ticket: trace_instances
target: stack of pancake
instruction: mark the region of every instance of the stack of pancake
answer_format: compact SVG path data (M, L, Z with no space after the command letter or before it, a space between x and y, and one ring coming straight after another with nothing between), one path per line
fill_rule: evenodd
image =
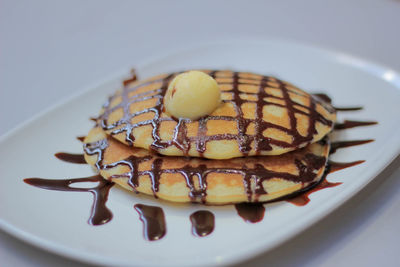
M315 96L309 94L284 81L272 77L244 72L202 70L217 81L221 94L221 103L212 113L197 120L181 119L174 118L165 112L163 101L169 84L178 73L163 74L141 81L132 81L116 92L104 105L94 127L84 140L85 160L97 169L104 178L114 182L131 191L152 194L158 198L176 202L199 202L209 204L225 204L243 202L264 202L284 197L313 186L322 179L328 158L330 146L327 136L332 130L336 117L336 111L330 104Z

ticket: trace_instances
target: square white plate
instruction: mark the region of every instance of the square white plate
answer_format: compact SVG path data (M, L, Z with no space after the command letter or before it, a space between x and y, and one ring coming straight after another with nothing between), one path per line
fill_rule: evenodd
M1 138L0 143L0 227L20 238L50 251L87 262L111 265L186 265L228 264L241 261L274 247L308 227L332 211L360 190L390 163L400 151L400 125L398 117L400 113L400 76L392 70L343 54L303 45L274 40L253 40L215 42L158 57L148 62L135 65L140 79L164 72L198 68L229 69L254 72L274 76L290 82L309 92L324 92L331 96L335 106L364 106L363 110L355 112L339 112L339 120L377 120L379 125L350 129L338 132L334 137L339 140L375 139L375 142L338 151L331 159L342 162L365 160L363 164L328 175L329 181L344 183L339 186L319 191L311 195L311 201L307 206L299 207L286 202L266 204L266 214L261 222L254 224L245 223L237 214L233 206L215 207L196 205L174 205L141 195L130 194L116 187L112 187L107 205L115 216L110 223L100 226L90 226L87 222L92 202L92 195L88 193L49 191L27 185L22 178L33 177L61 179L83 177L93 175L93 170L87 165L70 164L56 159L54 153L62 151L81 154L82 148L76 137L86 134L93 124L88 118L96 115L107 96L120 86L123 76L127 77L128 70L113 80L91 89L43 113ZM166 217L167 235L157 242L148 242L143 238L142 225L133 206L138 203L162 206ZM211 235L201 238L192 235L189 214L200 209L207 209L215 214L215 230Z

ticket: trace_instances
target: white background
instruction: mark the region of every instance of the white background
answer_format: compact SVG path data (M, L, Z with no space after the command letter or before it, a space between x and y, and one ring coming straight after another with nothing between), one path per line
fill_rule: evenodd
M400 72L400 0L347 0L325 1L321 0L293 1L123 1L20 1L2 0L0 4L0 135L54 104L121 70L128 70L138 62L168 50L210 40L237 37L243 38L256 36L287 39L296 42L301 42L340 51L373 61ZM388 168L369 185L343 206L306 231L275 249L247 262L249 266L376 266L400 266L399 242L400 200L400 156ZM41 251L0 231L0 266L66 266L79 263Z

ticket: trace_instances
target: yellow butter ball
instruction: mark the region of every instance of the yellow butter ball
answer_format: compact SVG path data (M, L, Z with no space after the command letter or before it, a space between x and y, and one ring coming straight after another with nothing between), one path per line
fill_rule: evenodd
M195 120L199 118L212 113L219 105L221 101L221 92L215 79L203 72L199 71L189 71L176 76L170 83L164 98L164 105L166 112L176 118L185 118Z

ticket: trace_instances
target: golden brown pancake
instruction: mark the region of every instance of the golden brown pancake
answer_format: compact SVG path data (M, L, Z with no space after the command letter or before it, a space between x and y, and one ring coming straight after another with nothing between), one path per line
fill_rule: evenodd
M107 135L100 127L94 127L84 141L85 158L88 163L96 168L105 179L110 180L129 190L154 195L159 198L175 202L200 202L210 204L224 204L242 202L261 202L273 200L293 193L308 187L320 181L323 176L329 151L329 144L324 140L309 145L301 149L278 156L264 156L218 160L185 157L165 156L143 149L131 147L123 144Z
M284 81L271 77L242 72L222 71L204 71L217 80L221 92L222 103L213 113L196 121L185 119L175 120L163 111L163 98L169 83L178 73L160 75L143 81L127 84L123 89L116 92L104 106L100 116L100 126L111 136L128 145L155 151L164 155L202 157L212 159L226 159L246 156L269 155L279 155L305 146L320 140L331 131L336 118L336 114L332 106Z

